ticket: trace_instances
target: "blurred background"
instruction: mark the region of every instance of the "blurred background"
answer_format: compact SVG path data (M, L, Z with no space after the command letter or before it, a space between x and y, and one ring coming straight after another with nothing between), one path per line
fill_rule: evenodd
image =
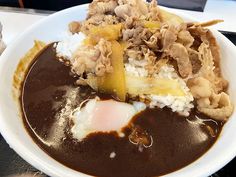
M0 0L0 5L3 6L8 6L25 8L29 8L45 10L53 10L55 11L70 7L76 5L87 3L91 2L91 0ZM160 0L158 1L160 5L164 5L168 7L174 7L179 8L192 10L203 11L204 7L206 3L206 0L181 0L181 4L180 2L179 4L180 0Z
M5 6L9 6L25 8L29 8L45 10L51 10L55 11L59 10L73 6L77 5L92 2L89 0L0 0L0 5Z

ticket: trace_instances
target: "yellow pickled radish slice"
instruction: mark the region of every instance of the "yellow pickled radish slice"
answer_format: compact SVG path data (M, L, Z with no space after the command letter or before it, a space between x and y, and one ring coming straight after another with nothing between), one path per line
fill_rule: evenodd
M126 89L125 74L123 58L123 47L116 41L111 41L112 45L111 63L113 67L113 72L111 73L106 73L104 76L100 77L97 78L98 91L115 95L120 101L125 101L126 95Z

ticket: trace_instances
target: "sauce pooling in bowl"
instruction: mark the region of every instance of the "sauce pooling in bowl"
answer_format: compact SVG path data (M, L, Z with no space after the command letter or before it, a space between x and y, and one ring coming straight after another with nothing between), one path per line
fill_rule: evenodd
M179 169L191 163L203 155L214 143L217 139L222 129L223 123L214 120L200 113L193 109L188 117L183 117L167 108L159 109L147 109L134 116L128 126L123 129L125 137L119 137L115 132L107 133L92 133L81 141L77 141L70 132L72 122L68 118L70 109L76 107L85 100L98 96L108 100L110 96L98 94L88 87L75 85L76 78L70 73L70 68L64 65L58 61L52 43L40 53L35 59L29 70L22 87L21 103L24 116L24 121L25 127L34 141L51 157L68 167L84 173L97 176L116 177L132 177L155 176L163 175ZM143 136L147 138L147 144L140 143L136 136L140 131Z

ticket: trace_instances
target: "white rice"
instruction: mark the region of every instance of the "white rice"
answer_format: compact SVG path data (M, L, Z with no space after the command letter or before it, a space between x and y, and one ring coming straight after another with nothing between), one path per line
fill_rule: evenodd
M173 67L174 66L166 65L162 67L161 68L159 72L159 73L154 75L154 77L158 79L158 78L169 79L177 80L185 94L184 96L177 96L169 95L165 96L159 95L141 95L139 96L145 99L148 99L150 102L147 106L151 108L158 107L162 108L166 106L172 109L173 112L177 112L183 115L188 116L190 111L194 106L192 102L194 100L192 95L184 80L178 76L178 75ZM133 62L134 61L133 59L129 59L129 63L125 64L125 68L127 73L139 77L145 77L149 74L147 70L145 70L144 66L140 66L139 63L144 64L145 62L141 60L138 64L137 61Z
M69 34L64 37L66 38L56 44L56 52L58 57L62 57L62 58L70 60L75 52L81 45L83 40L85 39L85 35L82 33L78 33L80 34L74 33L76 34Z
M138 60L140 61L130 58L127 60L130 62L126 63L125 64L125 68L127 72L128 70L129 74L131 74L138 77L147 77L148 75L148 71L144 68L146 64L147 66L147 61L145 60Z

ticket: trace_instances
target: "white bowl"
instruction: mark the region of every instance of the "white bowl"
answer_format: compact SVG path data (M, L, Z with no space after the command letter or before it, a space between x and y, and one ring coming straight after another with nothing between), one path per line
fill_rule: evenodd
M23 158L32 165L40 170L53 177L80 177L89 176L64 166L49 156L35 144L25 129L21 118L18 111L16 103L12 96L12 81L14 72L20 59L33 45L33 41L36 39L48 42L59 41L65 33L68 23L74 20L83 20L86 16L87 5L83 5L61 11L50 16L42 20L28 29L22 34L10 45L6 49L0 59L0 129L1 133L11 147ZM231 117L225 125L219 138L211 149L199 159L185 167L166 176L170 177L174 176L177 177L190 176L197 177L208 176L221 168L233 158L236 154L236 142L234 139L236 128L236 117L235 111ZM223 74L230 84L229 89L230 96L235 106L236 104L236 72L235 68L236 64L236 48L230 41L217 31L212 30L219 44L220 44L222 57L221 63ZM178 13L176 14L188 21L194 21L192 17L189 17L183 14Z

